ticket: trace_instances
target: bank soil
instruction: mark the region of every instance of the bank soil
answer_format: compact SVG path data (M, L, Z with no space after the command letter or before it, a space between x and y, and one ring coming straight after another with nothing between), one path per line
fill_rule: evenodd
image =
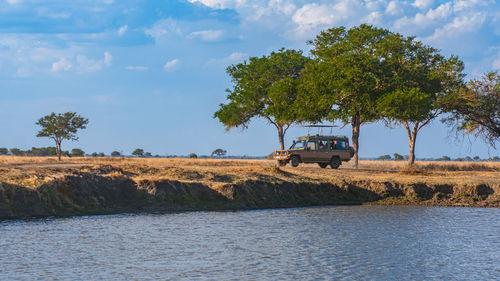
M414 174L359 171L322 169L311 166L297 169L288 167L280 168L269 162L230 162L225 163L209 162L181 162L171 163L164 162L158 163L129 162L111 163L85 163L81 165L34 167L0 167L0 219L121 213L128 212L153 212L203 210L232 210L352 204L463 206L500 207L500 189L499 172L495 170L481 172L481 176L467 177L472 172Z

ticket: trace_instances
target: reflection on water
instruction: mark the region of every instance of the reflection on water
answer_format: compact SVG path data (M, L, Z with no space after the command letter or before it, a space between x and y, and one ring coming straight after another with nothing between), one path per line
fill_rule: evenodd
M98 216L26 221L0 221L0 280L242 280L363 280L427 280L431 279L476 280L497 280L500 275L500 209L467 208L356 206L230 212L193 212L187 213Z

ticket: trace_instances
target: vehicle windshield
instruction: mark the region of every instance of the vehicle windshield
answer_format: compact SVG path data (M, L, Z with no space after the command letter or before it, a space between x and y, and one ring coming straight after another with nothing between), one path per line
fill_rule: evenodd
M297 140L299 141L295 141L290 148L291 149L304 149L305 147L306 141L304 140Z

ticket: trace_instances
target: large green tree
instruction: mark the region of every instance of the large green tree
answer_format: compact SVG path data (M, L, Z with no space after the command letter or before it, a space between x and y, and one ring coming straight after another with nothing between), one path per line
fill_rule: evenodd
M88 123L88 119L82 117L75 112L69 112L58 114L52 112L51 114L43 117L38 120L36 124L40 126L41 130L38 132L37 137L47 137L55 141L56 147L56 152L59 160L61 160L61 145L63 140L78 141L77 132L78 130L85 129Z
M467 87L462 89L449 97L445 102L446 107L451 114L445 121L450 125L455 126L458 131L462 131L466 134L472 134L482 138L494 148L496 142L500 140L500 74L497 72L491 72L484 75L479 79L473 79L467 83Z
M463 64L455 55L446 58L439 54L439 50L422 44L413 37L405 37L395 34L390 41L390 55L385 59L391 70L390 91L378 99L377 105L380 115L385 119L387 126L400 125L406 129L409 141L409 164L413 165L415 161L415 147L417 136L421 129L433 120L446 111L443 104L448 97L463 87Z
M221 104L219 110L213 115L229 129L236 127L246 128L251 120L256 117L264 118L277 128L280 149L284 149L284 137L288 128L298 120L297 113L295 109L300 75L309 59L302 55L301 51L281 49L277 52L273 52L268 56L252 57L247 61L236 65L232 65L227 68L227 72L231 77L234 85L232 89L228 89L227 104Z
M385 60L388 37L392 36L389 31L364 24L350 29L343 27L332 28L322 32L313 40L308 42L313 46L311 52L314 60L308 64L301 77L303 91L299 98L301 106L300 117L309 121L330 120L339 119L352 126L352 144L355 151L354 164L358 168L358 159L360 128L362 124L377 120L376 101L379 96L387 90L389 75Z

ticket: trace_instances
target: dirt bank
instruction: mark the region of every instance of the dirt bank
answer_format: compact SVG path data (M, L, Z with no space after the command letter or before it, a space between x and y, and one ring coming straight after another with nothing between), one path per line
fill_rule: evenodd
M322 169L311 166L296 169L288 167L279 168L270 162L248 162L240 161L232 162L172 160L172 161L144 162L123 161L100 163L84 163L80 165L23 165L0 167L0 219L10 219L32 217L63 216L136 212L197 210L229 210L310 206L340 204L359 204L463 206L500 207L500 173L494 168L479 172L464 171L422 172L412 174L381 171L377 172Z

